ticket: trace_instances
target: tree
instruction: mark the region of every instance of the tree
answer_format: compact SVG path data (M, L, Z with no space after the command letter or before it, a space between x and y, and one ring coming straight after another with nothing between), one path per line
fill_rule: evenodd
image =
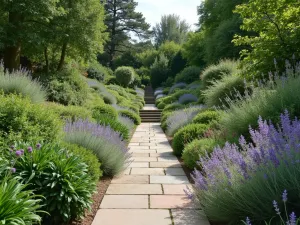
M166 56L169 61L172 61L176 54L181 50L181 46L178 44L177 44L173 41L167 41L161 45L160 46L158 49L158 51L159 53L164 55L165 56Z
M133 33L142 39L148 36L149 32L150 24L146 23L142 13L136 12L135 13L135 9L138 3L133 0L107 0L105 3L105 8L107 16L105 22L107 27L107 31L110 35L110 39L105 46L105 50L108 55L109 61L110 66L112 66L113 60L118 52L125 52L129 45L125 43L130 39L130 35Z
M239 15L233 13L233 11L237 5L241 4L249 0L204 0L198 8L199 20L199 26L202 33L203 39L204 54L202 59L208 64L216 63L218 61L223 58L229 58L234 59L239 57L239 51L247 46L242 46L238 47L233 44L232 41L235 34L244 35L246 32L241 31L240 26L243 23Z
M261 73L265 73L267 75L269 71L274 70L273 60L277 58L277 69L284 69L285 64L285 60L290 58L294 55L294 60L296 61L300 59L300 25L299 21L300 15L300 2L297 0L250 0L248 4L237 6L236 12L240 14L243 19L242 29L248 31L257 33L259 35L236 36L234 43L239 46L242 45L249 45L253 48L250 50L242 50L243 63L246 64L252 75L261 75Z
M183 57L187 60L189 65L191 65L201 67L205 66L205 64L206 64L204 60L205 56L205 50L204 33L202 30L201 32L191 33L188 34L188 37L186 43L184 43L182 47L182 51Z
M160 23L157 23L153 29L154 34L155 38L155 42L157 47L167 41L173 41L178 44L183 44L185 41L190 28L189 24L184 20L180 20L180 16L173 14L169 15L166 15L162 16L161 21Z
M4 56L4 67L10 71L20 68L20 58L23 44L31 44L35 41L39 41L41 37L38 34L40 33L40 29L49 24L49 20L60 13L56 6L58 0L22 0L16 1L0 0L0 11L1 15L6 15L1 17L0 42L3 48Z

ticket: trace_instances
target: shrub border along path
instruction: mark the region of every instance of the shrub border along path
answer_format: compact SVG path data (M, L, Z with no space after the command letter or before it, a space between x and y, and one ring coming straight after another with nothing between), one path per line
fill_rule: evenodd
M207 220L198 216L201 212L195 208L195 206L185 195L184 190L190 184L177 158L173 155L173 151L166 137L161 128L159 123L142 123L136 130L129 145L133 161L122 175L113 179L105 195L92 225L156 225L210 225Z

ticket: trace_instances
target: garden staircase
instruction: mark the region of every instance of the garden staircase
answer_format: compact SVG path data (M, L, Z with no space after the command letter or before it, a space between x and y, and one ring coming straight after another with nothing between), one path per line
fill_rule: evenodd
M161 110L158 110L155 106L155 101L154 92L152 88L153 87L146 87L145 90L145 95L144 97L146 105L145 106L143 110L140 110L140 116L142 120L142 123L158 123L160 122L161 114Z

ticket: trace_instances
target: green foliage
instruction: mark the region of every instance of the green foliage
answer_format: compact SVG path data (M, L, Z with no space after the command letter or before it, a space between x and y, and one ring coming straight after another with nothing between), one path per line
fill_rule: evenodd
M206 64L204 60L205 55L204 54L205 43L204 40L204 32L195 32L197 33L190 32L188 35L186 43L184 43L182 47L182 51L183 57L187 60L189 65L200 67L204 67Z
M135 68L139 68L143 65L142 64L139 58L136 53L135 53L131 51L126 51L121 55L114 59L113 64L113 68L117 68L119 67L126 66L131 67L137 69Z
M127 67L123 66L118 68L117 68L115 72L115 75L118 82L119 83L124 87L127 87L134 81L135 75L134 69L131 67Z
M48 100L56 102L65 105L83 105L87 97L88 87L86 83L78 70L70 65L66 65L63 69L50 75L46 82L47 86L48 96Z
M163 109L166 107L166 103L162 102L160 102L157 106L157 108L162 110Z
M247 135L249 126L256 128L257 124L257 119L260 115L264 120L271 120L275 124L277 123L281 113L285 110L288 110L292 118L296 116L299 118L300 114L300 95L299 91L300 79L298 72L295 77L291 76L286 80L279 79L275 81L276 85L273 91L268 88L266 88L259 90L255 90L252 96L240 101L230 104L230 109L225 112L220 122L222 126L225 133L229 134L233 134L238 137L241 135Z
M274 59L278 60L277 68L281 70L285 68L285 60L291 58L294 52L294 59L299 60L300 56L299 52L300 40L300 27L298 22L300 13L300 3L296 0L271 0L267 1L251 0L248 3L237 6L235 12L240 14L243 20L242 29L257 34L250 36L240 35L235 37L234 43L237 45L249 45L252 47L242 51L243 63L247 65L249 71L250 71L249 75L254 75L259 76L263 73L267 76L269 71L273 70L273 63Z
M172 41L178 44L183 44L186 39L187 33L189 32L190 28L189 24L184 20L181 20L180 16L173 14L169 14L171 15L163 15L161 18L161 22L156 24L154 28L154 33L156 46L160 46L161 45L167 41Z
M128 110L120 110L119 113L120 115L125 116L129 118L134 121L135 125L139 125L141 123L141 119L139 115L136 113L132 112Z
M172 145L173 149L175 155L180 156L181 156L182 152L184 149L184 145L196 139L203 137L208 128L208 126L203 124L190 124L178 130L177 133L175 133Z
M34 80L30 77L26 71L18 70L15 71L11 73L5 72L4 69L0 63L0 90L1 90L6 94L14 93L15 94L19 94L25 97L28 97L33 103L37 103L44 102L46 98L46 93L41 85L38 81Z
M92 110L93 114L93 118L98 118L102 116L102 115L106 115L112 118L112 119L116 119L118 115L117 111L111 106L106 104L101 104L94 106Z
M95 183L99 181L103 174L103 172L100 168L101 165L97 157L94 153L87 149L82 147L75 144L66 143L62 143L61 146L67 149L68 153L76 156L80 158L87 166L87 172L91 178Z
M221 118L221 116L219 112L218 111L210 110L206 110L202 112L201 112L193 119L193 123L202 124L206 124L208 125L214 121L219 121Z
M179 103L174 103L167 105L164 109L162 113L163 114L166 112L168 112L176 110L185 108L185 105L183 105Z
M159 54L162 55L166 56L170 63L172 61L177 54L178 53L180 52L181 46L173 41L167 41L160 45L160 47L158 49Z
M106 114L98 114L95 118L98 123L102 125L111 127L112 129L120 134L124 140L129 141L130 136L129 131L129 129L123 124L114 118Z
M88 75L88 78L95 79L99 81L100 82L106 82L109 77L110 77L110 73L107 68L103 66L97 62L95 62L90 65L87 71Z
M159 56L159 52L157 50L153 49L147 49L147 50L142 52L138 54L139 59L142 63L144 67L149 68L150 68L153 63L154 63L156 58Z
M0 221L2 221L2 224L29 225L41 222L41 218L37 213L41 206L39 205L40 201L31 191L26 190L26 185L20 183L16 178L7 177L0 181L0 209L1 207L0 216Z
M153 64L150 69L150 71L151 79L150 77L152 87L155 88L159 87L160 86L162 82L166 81L170 73L170 70L168 66L169 61L165 56L161 54L160 56L156 58L155 62Z
M0 145L5 143L10 144L11 142L23 140L26 141L54 141L58 139L61 135L62 124L58 116L40 105L36 105L31 103L29 99L25 99L19 96L11 94L6 96L0 93Z
M208 107L219 106L226 106L229 104L227 99L236 100L237 100L242 96L244 95L246 91L246 87L244 81L244 80L241 76L237 75L227 75L229 76L225 76L220 80L212 82L212 84L209 88L202 92L205 99L205 103L206 103Z
M193 169L196 167L200 167L198 166L197 165L198 160L199 162L200 157L204 157L207 155L205 154L210 154L213 150L215 146L216 148L217 142L213 139L207 138L203 138L201 139L197 139L185 145L184 148L182 155L182 160L183 158L184 163L188 168Z
M201 79L205 87L207 88L211 85L213 81L219 80L226 75L233 75L237 73L238 73L238 69L237 69L239 61L225 60L221 60L221 61L214 65L208 66L201 74Z
M194 66L190 66L181 71L180 73L176 75L175 80L176 83L181 82L187 83L191 83L199 79L201 70L201 68Z
M170 64L171 74L175 74L175 75L181 72L187 65L187 60L183 58L182 50L180 50L173 58L170 62Z
M91 119L92 117L92 112L86 108L78 106L74 106L70 105L71 106L66 106L54 103L47 103L44 105L46 109L53 110L53 111L60 116L60 118L64 120L68 120L75 121L79 119Z
M28 184L27 188L33 190L36 195L44 196L41 200L42 209L49 213L51 215L44 215L44 222L48 221L51 224L61 224L62 222L66 222L84 215L86 209L90 209L92 193L95 189L96 182L92 180L88 173L88 166L76 155L69 154L67 150L61 148L59 145L47 144L39 148L32 148L32 152L28 151L30 145L24 144L19 144L16 149L26 149L23 156L18 157L11 154L11 160L15 161L15 165L16 171L15 175L20 177L23 182Z

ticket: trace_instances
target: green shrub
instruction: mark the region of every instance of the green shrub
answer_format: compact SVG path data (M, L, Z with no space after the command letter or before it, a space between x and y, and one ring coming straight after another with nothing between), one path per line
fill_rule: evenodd
M178 74L176 75L175 80L176 83L182 82L187 83L191 83L197 80L199 80L200 76L201 68L195 66L191 66L186 68Z
M92 112L86 108L78 106L74 106L70 105L71 106L66 106L55 103L49 103L45 104L45 108L52 110L59 115L61 119L65 120L69 120L74 121L80 119L92 119Z
M117 100L115 96L109 92L108 91L104 91L100 93L100 95L103 99L105 104L110 104L110 105L118 103L117 102Z
M88 166L87 171L87 172L92 179L95 183L99 181L103 174L103 172L100 168L101 165L97 157L94 153L87 149L82 147L75 144L65 143L65 142L60 145L66 149L70 155L71 154L72 154L78 157Z
M46 93L43 89L42 85L37 81L32 79L28 74L28 73L22 70L11 72L13 73L4 72L4 68L3 68L0 63L0 92L1 90L6 94L10 94L10 93L22 95L24 97L28 97L33 103L37 103L44 102L46 99Z
M51 215L45 214L43 221L50 224L60 224L65 223L73 219L77 219L84 215L86 209L90 209L92 195L95 189L96 183L88 174L88 166L78 156L70 154L67 150L63 149L58 145L46 144L40 147L38 146L35 148L29 146L31 145L19 144L16 149L25 149L24 154L18 157L16 150L16 155L11 155L12 159L15 163L16 172L15 175L20 177L23 182L28 184L27 188L34 191L34 193L43 197L41 200L42 209ZM29 151L30 148L32 152Z
M164 109L166 105L164 102L162 102L158 104L157 107L159 109Z
M111 117L106 114L98 114L95 118L98 123L102 125L111 127L114 131L119 132L123 139L127 141L129 141L129 135L130 137L129 130L125 125L124 125L120 122L114 118Z
M211 122L215 121L219 121L221 117L219 112L211 110L207 110L202 112L201 112L193 119L193 123L201 124L205 124L209 125Z
M88 78L95 79L101 82L104 82L109 78L110 74L110 73L107 68L103 66L97 62L95 62L90 65L87 71L88 75Z
M92 110L93 114L93 118L97 118L102 115L104 114L109 116L113 119L116 119L118 115L117 111L110 105L104 104L100 104L95 106L94 106Z
M190 124L178 130L177 133L175 133L172 145L173 149L175 155L180 156L181 156L182 152L184 148L184 145L196 139L203 137L204 133L207 131L208 127L207 125L201 124Z
M62 70L54 73L50 75L46 82L47 86L48 98L49 101L53 101L65 105L83 105L87 97L88 90L88 86L83 77L78 70L70 65L66 65Z
M118 86L119 83L116 77L114 76L112 76L107 79L106 84L111 85L109 84L116 85L117 84Z
M170 70L168 66L169 61L162 53L160 56L155 59L155 61L150 68L150 79L152 87L155 88L159 87L162 83L162 82L166 81L170 74Z
M161 98L156 101L156 104L159 105L161 103L166 104L164 105L170 104L178 100L174 97L172 96L167 96L162 98Z
M170 104L165 107L162 113L164 114L165 112L172 111L185 108L186 106L179 103L175 103L177 102Z
M41 217L37 214L40 207L38 197L34 195L31 191L26 190L26 185L20 184L16 178L7 177L0 181L0 220L2 224L26 225L37 224L41 222Z
M58 116L41 105L32 104L29 99L25 99L19 96L13 94L7 95L0 94L0 144L9 144L12 142L23 140L24 141L52 141L56 140L61 136L62 130L62 124Z
M217 143L214 139L204 138L202 139L197 139L185 145L182 155L182 160L183 158L184 163L188 168L193 169L198 166L197 165L198 160L199 162L200 157L205 157L207 152L207 154L210 154L212 152Z
M115 75L118 82L119 83L124 87L128 87L134 80L135 76L135 72L133 68L132 67L128 67L122 66L124 67L118 67L115 72Z
M241 135L247 136L249 126L256 128L257 126L257 119L260 115L264 120L271 120L275 124L279 121L280 115L284 110L288 110L292 118L296 117L300 118L300 78L299 76L300 72L296 73L298 74L292 75L285 79L279 79L275 81L274 89L272 90L266 87L266 88L255 90L252 96L245 99L245 100L233 103L230 105L230 109L225 112L220 122L222 126L225 133L230 134L234 134L239 137Z
M230 60L222 60L217 64L209 66L203 71L201 75L201 79L203 83L206 88L211 85L211 82L221 79L223 76L228 75L232 75L238 73L238 69L237 69L239 62Z
M204 91L203 92L204 100L208 107L219 106L228 106L228 103L229 104L227 99L230 98L231 100L235 100L239 99L239 97L244 95L246 90L245 84L243 78L239 76L229 75L228 76L224 76L221 80L215 81L214 81L210 87Z
M120 115L125 116L133 120L135 124L135 125L139 125L141 123L141 119L139 115L130 111L126 110L120 110L119 113Z

